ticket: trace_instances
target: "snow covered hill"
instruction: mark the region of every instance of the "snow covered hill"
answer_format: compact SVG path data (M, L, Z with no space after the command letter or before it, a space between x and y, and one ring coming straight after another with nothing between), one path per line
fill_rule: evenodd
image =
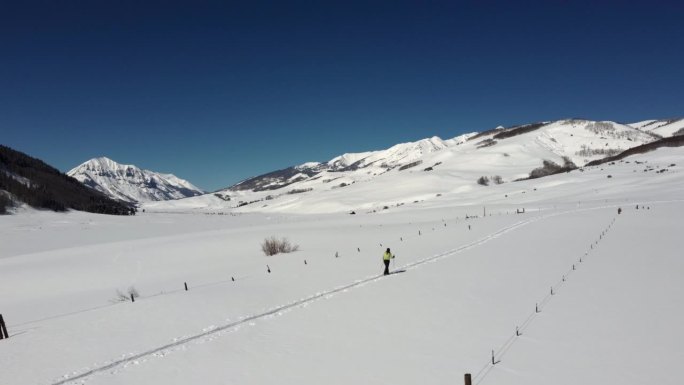
M70 178L41 160L0 144L0 214L14 213L24 208L44 209L58 211L64 211L72 209L104 214L123 215L129 215L134 213L134 208L127 204L111 199L103 194L87 187L74 178Z
M629 126L639 129L639 130L664 137L668 137L678 135L684 135L684 119L668 119L666 120L648 120L630 124Z
M187 181L170 174L163 174L141 169L133 165L123 165L105 157L100 157L88 161L69 171L67 175L73 177L89 187L101 192L114 199L135 203L178 199L200 195L204 192Z
M463 384L464 373L471 373L477 385L600 385L681 384L681 343L684 339L684 307L682 292L681 222L684 215L684 147L666 147L578 171L483 187L466 178L473 187L376 212L305 214L309 208L302 205L297 213L232 213L212 216L205 212L154 213L149 210L133 216L106 216L73 211L66 213L34 211L0 218L0 312L8 325L9 339L0 340L0 384L15 385L188 385L264 385L368 385ZM393 169L378 178L365 201L391 202L400 189L432 191L449 173L424 172ZM301 247L297 252L266 257L259 244L271 235L286 237ZM505 145L513 158L517 140L534 131L481 148L473 146L493 134L470 140L467 155ZM388 246L396 256L389 277L382 276L381 254ZM395 185L391 176L411 171L428 179L407 178L407 186ZM315 207L335 191L320 192L306 201ZM443 165L451 162L449 147L431 154L444 154ZM129 290L139 294L134 303L125 300ZM549 131L559 143L569 140ZM488 153L498 161L508 157Z
M445 141L437 137L396 145L386 150L344 154L324 163L311 162L251 178L219 192L172 202L151 203L148 208L154 210L217 210L283 212L301 212L372 211L448 195L488 191L486 187L477 184L478 179L486 178L491 184L506 183L528 177L533 170L549 165L580 167L591 161L617 154L627 149L659 139L659 135L630 126L608 121L601 122L573 119L552 122L543 122L462 135Z

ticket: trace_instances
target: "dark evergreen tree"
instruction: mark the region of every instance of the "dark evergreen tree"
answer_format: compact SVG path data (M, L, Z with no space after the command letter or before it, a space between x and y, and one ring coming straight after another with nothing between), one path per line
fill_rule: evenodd
M10 193L16 199L33 207L61 211L69 209L105 214L130 215L135 213L135 208L129 204L113 200L94 190L88 188L75 179L64 174L40 160L5 146L0 145L0 189ZM4 194L0 194L6 199L0 198L0 213L5 211L10 203Z

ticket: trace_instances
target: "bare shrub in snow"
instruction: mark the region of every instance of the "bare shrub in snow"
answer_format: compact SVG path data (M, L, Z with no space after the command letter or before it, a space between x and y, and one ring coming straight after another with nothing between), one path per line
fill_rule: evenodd
M409 168L414 167L418 165L422 164L423 161L422 160L418 160L413 162L400 166L398 170L401 171L405 170Z
M313 188L303 188L299 189L293 189L287 192L287 194L298 194L308 192L313 190Z
M528 179L533 179L555 174L563 172L568 172L572 170L577 169L577 167L568 156L563 156L563 166L558 165L554 162L547 160L543 160L543 166L535 169L531 171Z
M481 177L477 179L477 183L484 186L488 186L489 184L489 178L485 176L481 176Z
M564 169L571 170L577 169L577 167L575 163L567 156L563 156L562 158L564 163L563 166Z
M605 135L608 133L612 133L616 131L616 130L612 123L608 122L593 122L586 125L585 129L596 134L601 135Z
M492 182L496 184L502 184L503 182L503 180L501 176L499 175L495 175L491 177Z
M595 155L608 156L612 156L617 154L621 152L621 149L614 149L610 148L606 149L602 148L591 148L585 145L582 145L581 150L576 152L576 155L581 156L587 157Z
M529 177L530 179L542 177L560 172L562 167L554 162L547 160L543 160L543 166L535 169L531 172Z
M216 193L215 192L214 196L225 201L229 201L231 200L230 196L226 194Z
M492 146L496 144L497 142L496 140L489 138L488 138L476 144L477 148L482 148Z
M115 298L110 301L113 302L113 303L131 301L131 295L134 299L140 297L139 293L135 287L134 286L130 286L126 292L122 292L121 290L117 289Z
M262 250L266 256L270 256L275 255L281 253L288 253L297 251L299 249L299 245L293 245L287 238L283 238L279 239L274 236L270 237L265 239L264 240L261 245Z

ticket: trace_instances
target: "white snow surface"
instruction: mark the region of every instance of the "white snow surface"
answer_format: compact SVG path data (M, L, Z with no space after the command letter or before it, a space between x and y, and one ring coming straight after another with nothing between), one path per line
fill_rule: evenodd
M141 169L133 165L120 164L106 157L101 157L89 160L67 172L67 174L89 187L101 192L114 199L130 202L143 202L178 199L203 194L204 192L189 182L179 178L172 174L163 174Z
M664 137L669 137L678 132L684 132L684 119L671 119L667 120L648 120L630 124L628 125L643 131L658 135Z
M377 211L319 213L317 208L298 212L248 212L195 210L147 211L127 218L75 212L62 214L32 210L0 218L0 306L11 337L0 342L0 385L57 384L139 385L234 384L460 384L465 373L472 373L475 384L519 385L578 384L680 384L684 315L681 247L678 242L684 211L684 148L665 148L616 162L534 180L448 190L436 174L407 183L367 191L368 206L396 200L398 188L425 193L424 199ZM260 241L271 235L286 237L301 247L298 252L267 257L260 252ZM390 269L399 273L381 277L381 254L389 246L396 256ZM142 295L133 303L109 301L132 286ZM470 163L489 157L508 165L502 155L490 151ZM333 192L327 205L345 206ZM441 149L440 154L445 165L452 154ZM437 198L425 184L445 192ZM314 208L322 205L323 199L309 201ZM548 130L542 135L563 136ZM518 144L497 151L511 151Z
M568 159L580 167L590 161L619 153L630 148L657 140L654 136L632 127L612 122L599 122L573 119L547 123L539 129L515 136L499 139L494 136L501 131L475 138L473 133L446 140L435 137L410 143L398 144L386 150L342 155L328 162L329 169L309 178L302 174L295 175L303 180L275 190L258 191L244 190L240 191L224 190L218 194L231 197L230 202L211 194L168 202L153 202L142 206L147 210L169 212L245 212L300 213L366 212L419 201L436 199L440 196L457 196L468 202L480 200L481 194L488 194L496 190L483 188L475 182L482 176L500 176L505 183L528 177L533 169L541 167L545 159L561 165ZM318 167L320 163L309 163L309 167ZM359 168L344 169L354 164ZM307 164L298 166L299 171ZM293 190L301 192L292 195Z

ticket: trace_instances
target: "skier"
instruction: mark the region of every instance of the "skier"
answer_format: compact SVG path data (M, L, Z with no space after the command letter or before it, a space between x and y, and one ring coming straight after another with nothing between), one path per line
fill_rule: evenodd
M390 252L390 248L387 248L386 252L383 255L383 260L385 268L384 273L384 275L390 275L389 270L390 260L395 258L395 256Z

